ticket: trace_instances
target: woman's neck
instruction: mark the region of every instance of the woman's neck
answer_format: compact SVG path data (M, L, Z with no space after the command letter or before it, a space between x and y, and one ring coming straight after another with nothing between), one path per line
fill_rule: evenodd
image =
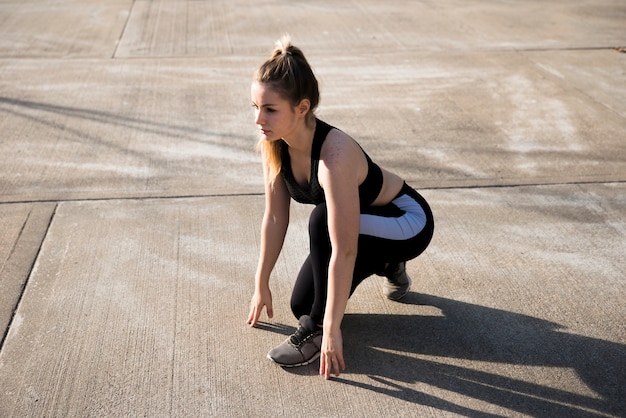
M312 124L302 123L300 127L294 131L293 135L283 139L288 145L292 152L310 154L316 126L316 122L314 119Z

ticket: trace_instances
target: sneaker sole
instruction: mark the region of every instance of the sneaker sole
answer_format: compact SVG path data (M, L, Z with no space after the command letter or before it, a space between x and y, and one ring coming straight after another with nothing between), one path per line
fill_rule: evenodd
M312 363L317 360L320 356L321 352L317 352L312 358L304 362L293 364L283 364L276 361L271 357L269 355L265 356L271 361L279 366L288 368L297 367L308 365Z
M395 296L385 295L386 299L390 300L391 301L398 301L405 297L409 292L409 290L407 290L407 291L398 296Z

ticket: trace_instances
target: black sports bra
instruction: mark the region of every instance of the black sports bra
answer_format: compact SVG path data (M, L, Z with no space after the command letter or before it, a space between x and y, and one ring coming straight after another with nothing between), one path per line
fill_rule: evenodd
M303 187L296 181L292 171L290 158L288 150L288 146L283 140L281 150L281 159L282 163L281 172L291 197L296 201L300 203L317 205L325 201L325 197L324 192L318 180L318 171L320 156L322 145L328 134L334 127L316 118L316 127L312 144L311 159L311 171L310 181L307 187ZM363 151L368 164L368 173L365 179L359 186L360 207L365 208L370 206L378 196L382 188L383 182L383 175L379 166Z

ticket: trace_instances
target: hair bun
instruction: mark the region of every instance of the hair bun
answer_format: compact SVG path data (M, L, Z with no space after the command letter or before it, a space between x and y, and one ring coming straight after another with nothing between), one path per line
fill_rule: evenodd
M275 51L280 52L281 55L289 55L289 56L293 55L291 51L293 47L290 35L286 34L281 37L281 39L277 40L275 46Z

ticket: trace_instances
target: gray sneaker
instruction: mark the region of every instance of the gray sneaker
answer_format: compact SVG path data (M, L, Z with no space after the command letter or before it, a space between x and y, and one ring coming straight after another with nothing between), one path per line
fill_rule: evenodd
M296 332L279 345L271 350L267 355L268 359L284 367L293 367L306 365L311 363L317 359L320 355L322 339L322 330L318 329L314 331L310 330L303 325L303 323L312 322L308 316L304 316L299 320L300 325Z
M411 284L411 280L406 271L405 266L405 262L401 262L394 265L390 265L385 272L385 280L383 284L383 293L388 299L396 301L405 296L409 291Z

